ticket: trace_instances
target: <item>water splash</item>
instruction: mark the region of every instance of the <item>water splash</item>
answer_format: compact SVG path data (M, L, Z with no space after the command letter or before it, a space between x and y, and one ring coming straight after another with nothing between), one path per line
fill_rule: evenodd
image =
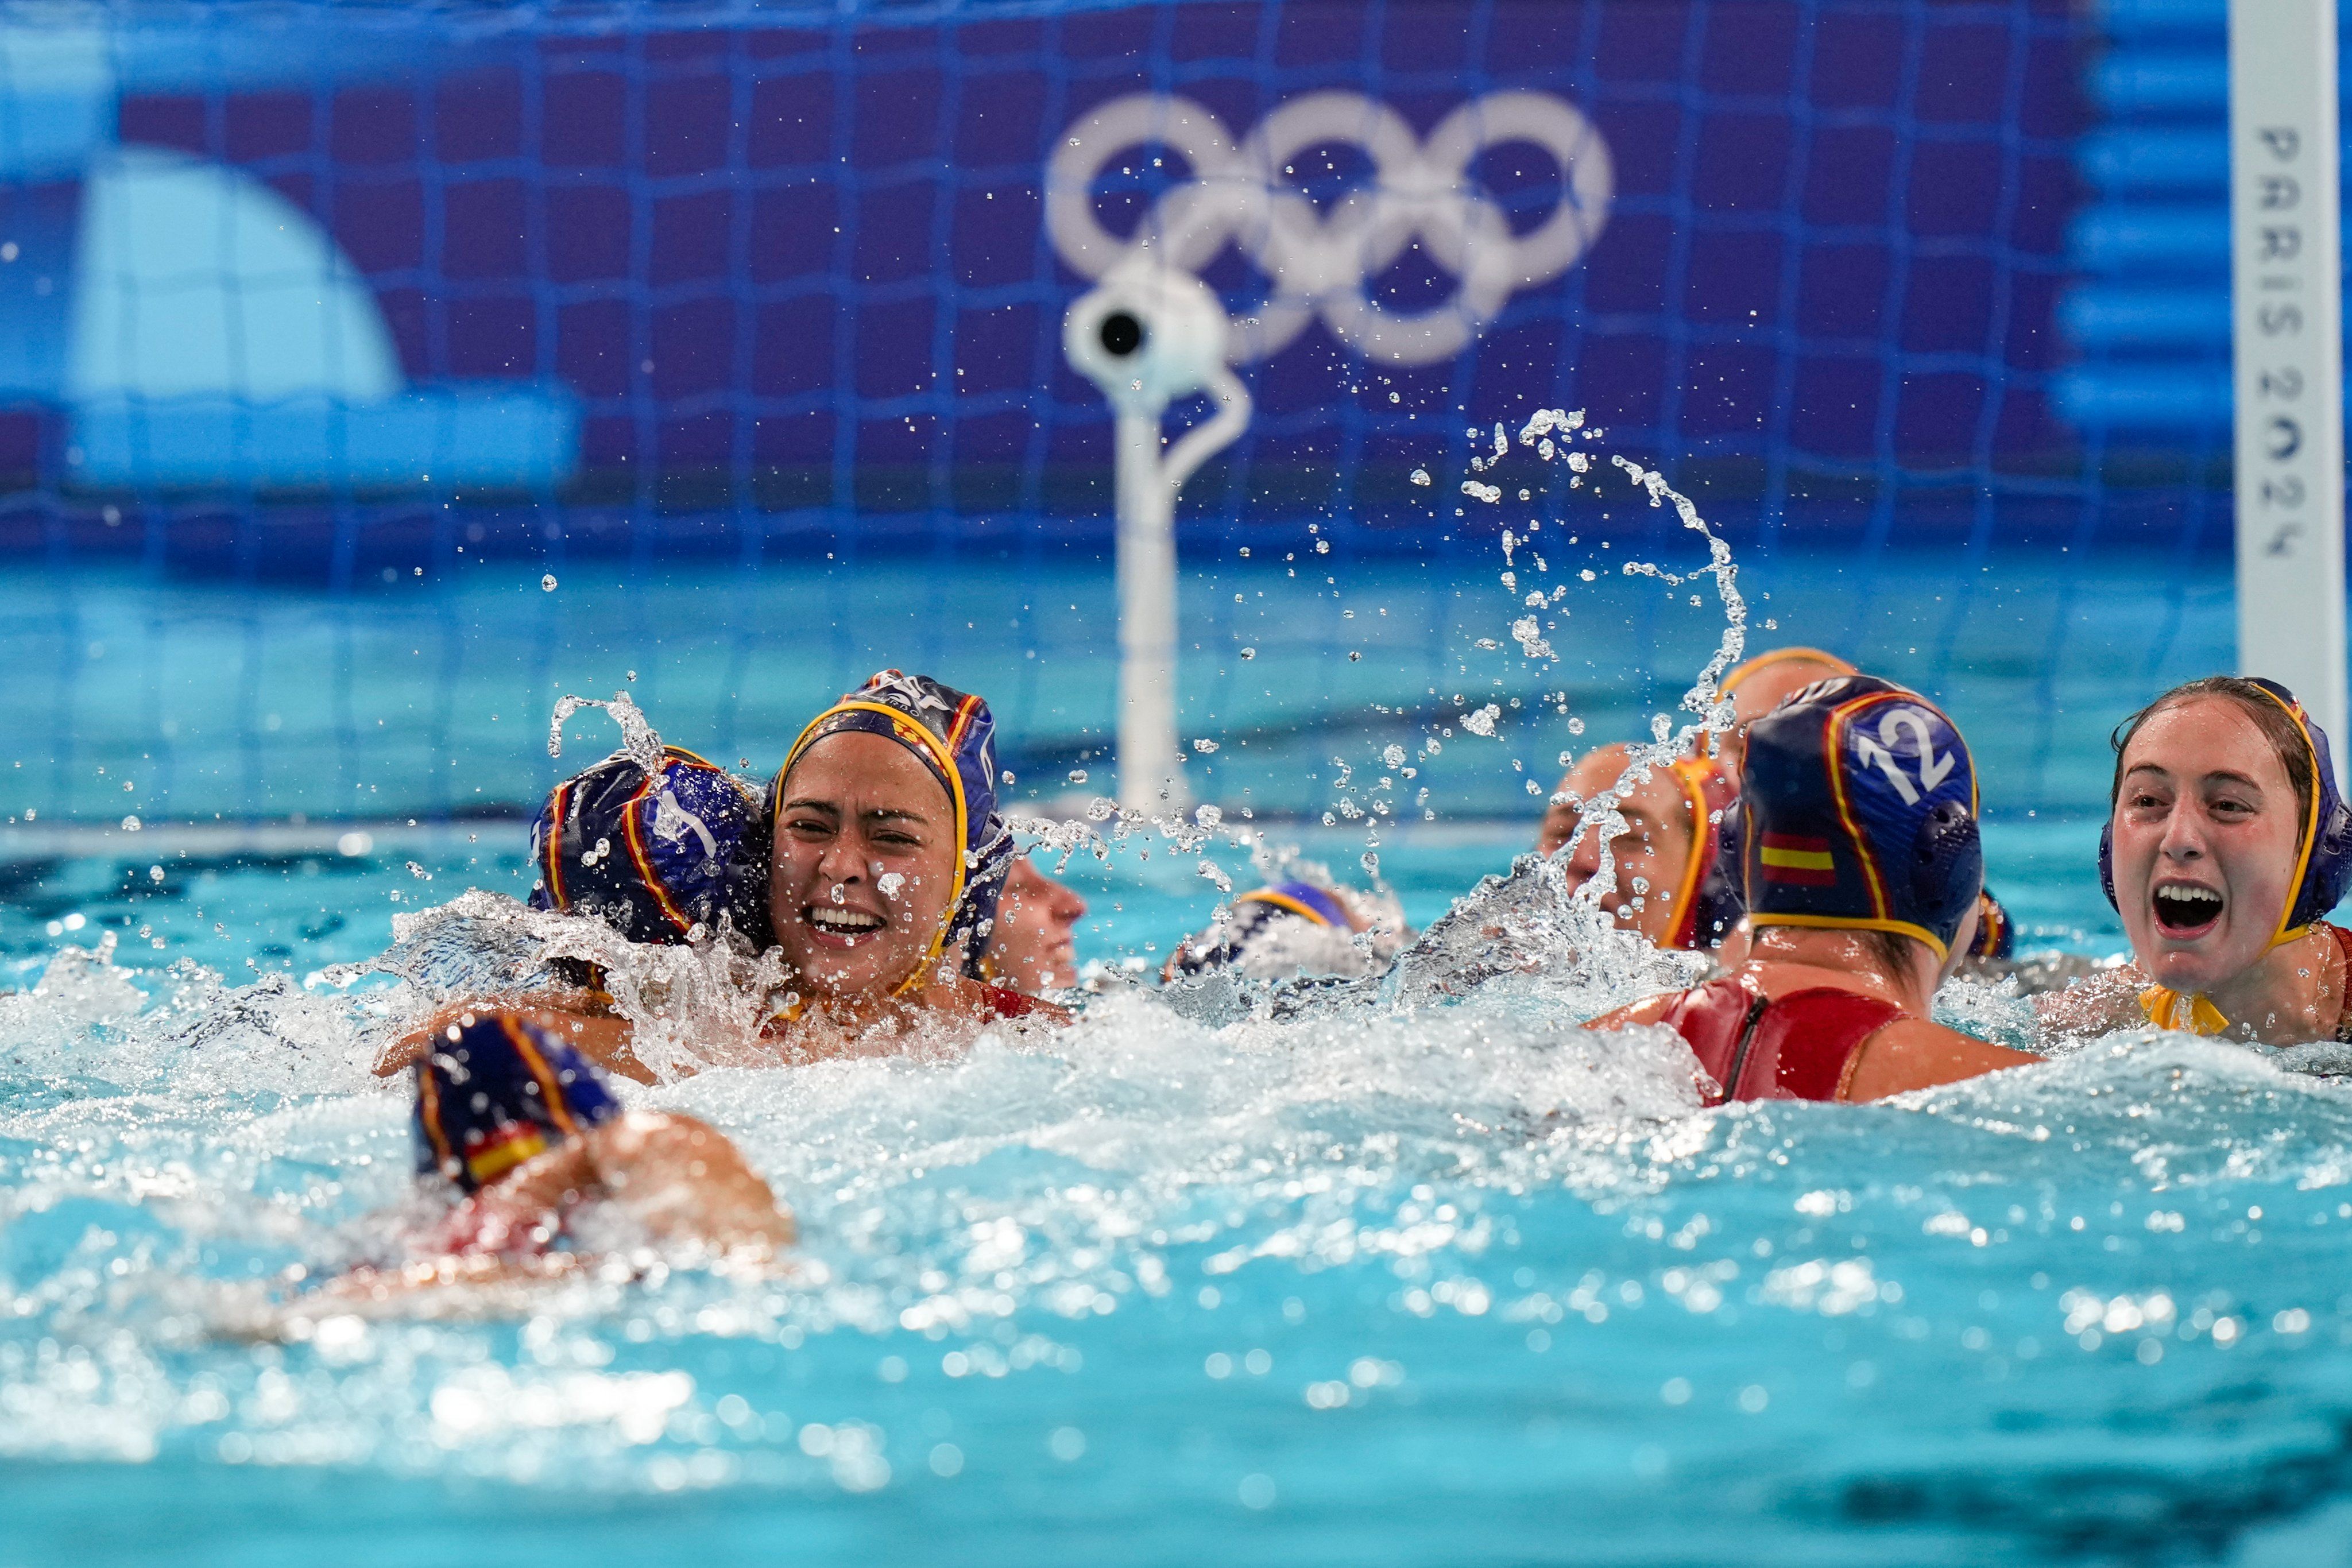
M1616 892L1616 867L1611 843L1628 830L1619 806L1655 771L1696 749L1712 753L1716 736L1729 726L1733 710L1718 691L1720 680L1744 652L1748 613L1738 584L1738 568L1727 542L1716 535L1690 500L1669 486L1662 474L1619 454L1608 459L1656 507L1672 506L1685 529L1700 536L1707 550L1707 563L1689 574L1668 571L1651 561L1627 561L1623 575L1651 577L1675 590L1704 577L1711 581L1724 625L1715 651L1679 701L1680 710L1694 716L1677 728L1666 715L1653 716L1650 741L1631 746L1627 764L1609 787L1578 801L1576 826L1554 858L1562 864L1575 854L1587 834L1596 834L1601 847L1599 872L1570 894L1559 869L1524 856L1508 878L1490 878L1438 923L1404 967L1435 974L1412 983L1446 988L1463 973L1485 973L1511 964L1514 946L1565 956L1563 932L1596 928L1561 905L1563 899L1593 912ZM1580 434L1587 442L1598 438L1580 411L1538 409L1521 429L1518 442L1548 463L1563 458L1578 479L1590 469L1590 455L1556 444ZM1536 615L1525 615L1510 622L1510 633L1528 659L1556 657ZM1676 975L1630 949L1620 949L1619 959L1648 982L1676 982ZM1491 735L1501 709L1492 705L1457 719L1468 734ZM1530 521L1528 538L1502 529L1500 542L1507 568L1515 566L1514 551L1528 547L1539 523ZM1473 459L1474 468L1491 469L1509 450L1499 426L1491 455ZM1522 608L1553 607L1567 591L1563 584L1553 595L1530 590ZM1463 490L1489 502L1500 501L1500 487L1465 481ZM1517 593L1517 573L1507 570L1503 585Z
M608 701L567 695L557 699L551 715L547 754L551 758L562 757L563 726L568 719L581 710L593 708L604 710L619 727L623 739L620 749L647 778L660 774L664 760L663 742L646 716L625 692L618 692Z

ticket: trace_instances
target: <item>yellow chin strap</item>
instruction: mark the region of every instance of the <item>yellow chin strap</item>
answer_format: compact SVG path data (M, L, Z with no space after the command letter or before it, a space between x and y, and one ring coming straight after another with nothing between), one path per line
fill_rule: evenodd
M2231 1020L2203 993L2183 993L2160 986L2149 986L2139 994L2139 1005L2155 1027L2208 1036L2221 1035L2231 1027ZM2273 939L2264 955L2307 935L2313 927L2307 925L2282 932Z
M968 810L960 773L944 743L926 727L903 711L880 703L847 698L824 710L805 727L790 749L774 790L776 815L780 821L784 796L782 783L803 752L819 737L816 733L824 721L845 713L871 713L891 720L893 737L903 745L920 747L944 779L953 810L954 850L949 903L920 958L910 972L887 993L894 1000L920 989L943 953L945 939L961 899L965 884ZM779 1012L775 1018L785 1022L796 1021L805 1009L804 1001ZM778 821L771 821L772 832Z
M2158 985L2141 991L2138 1003L2153 1026L2161 1029L2184 1031L2201 1036L2218 1036L2230 1027L2230 1019L2203 994L2184 994Z

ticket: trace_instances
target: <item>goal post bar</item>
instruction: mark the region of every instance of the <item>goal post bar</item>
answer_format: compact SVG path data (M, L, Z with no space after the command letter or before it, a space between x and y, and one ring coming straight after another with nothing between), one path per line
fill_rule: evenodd
M2336 767L2345 767L2347 676L2336 0L2229 0L2229 47L2237 639L2241 672L2284 681L2336 741Z

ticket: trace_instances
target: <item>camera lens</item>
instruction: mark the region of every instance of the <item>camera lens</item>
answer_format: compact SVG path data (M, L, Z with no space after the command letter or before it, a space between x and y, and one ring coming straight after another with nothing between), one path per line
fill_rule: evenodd
M1136 352L1143 344L1146 335L1142 323L1130 312L1120 310L1106 315L1098 329L1098 339L1104 350L1113 357L1123 358Z

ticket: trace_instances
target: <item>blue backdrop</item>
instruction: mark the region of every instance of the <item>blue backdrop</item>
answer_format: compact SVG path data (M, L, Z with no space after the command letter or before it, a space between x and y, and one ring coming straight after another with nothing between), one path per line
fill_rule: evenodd
M0 37L0 225L16 238L0 285L21 342L0 355L1 538L15 547L256 553L270 567L415 551L453 492L478 548L544 548L551 525L578 547L941 529L981 539L1025 528L1107 533L1108 413L1060 354L1061 316L1087 283L1046 234L1048 161L1104 105L1141 93L1205 108L1236 139L1309 93L1350 92L1423 136L1474 99L1533 91L1580 113L1614 185L1564 272L1510 287L1481 336L1432 363L1369 359L1319 321L1244 371L1260 404L1251 434L1192 487L1190 527L1323 516L1342 530L1424 538L1454 521L1404 477L1466 429L1541 406L1588 407L1621 447L1648 451L1737 520L1884 532L1906 506L1930 528L1981 528L1984 493L2013 502L2018 530L2074 530L2105 498L2071 466L2078 435L2051 416L2085 20L2062 0L1471 0L1464 5L1162 4L399 12L191 7ZM1504 136L1466 160L1465 185L1525 236L1560 203L1568 172L1542 150ZM1170 148L1144 146L1091 183L1097 221L1122 238L1196 172ZM1381 181L1360 141L1306 148L1276 176L1327 215ZM1372 298L1405 312L1444 303L1455 280L1425 233L1366 267ZM1264 249L1227 244L1202 268L1237 313L1267 293Z

